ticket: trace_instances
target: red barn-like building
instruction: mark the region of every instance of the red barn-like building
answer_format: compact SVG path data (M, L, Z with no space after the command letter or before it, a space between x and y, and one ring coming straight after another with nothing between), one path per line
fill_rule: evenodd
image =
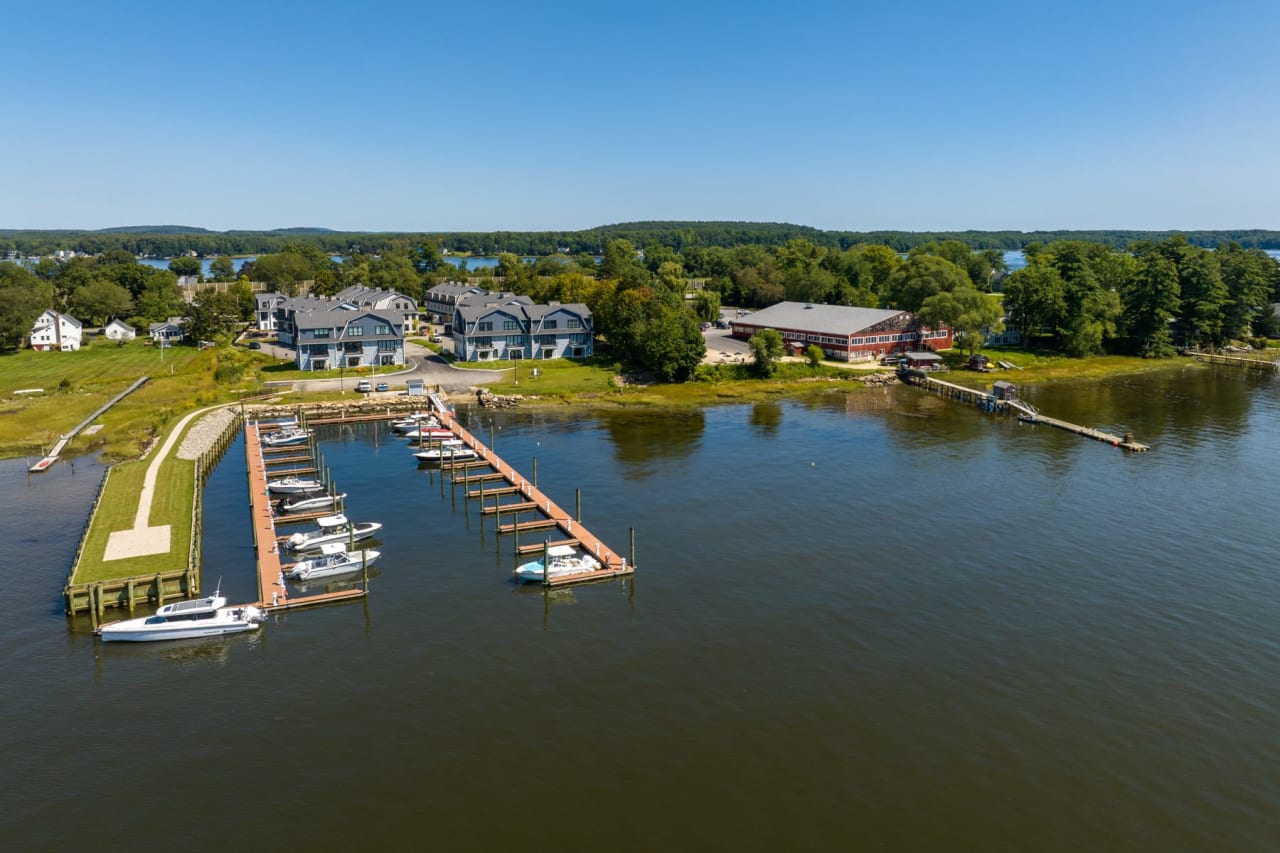
M926 328L914 313L904 311L790 302L781 302L758 312L731 320L732 336L746 340L758 331L768 328L778 331L786 343L817 344L829 358L847 361L859 361L876 358L887 354L912 351L950 349L953 343L953 331L945 326L935 329Z

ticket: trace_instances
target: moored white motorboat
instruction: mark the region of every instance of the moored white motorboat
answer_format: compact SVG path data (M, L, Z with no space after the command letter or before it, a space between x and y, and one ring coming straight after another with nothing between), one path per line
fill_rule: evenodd
M558 545L547 548L547 554L550 564L549 572L544 573L543 560L540 559L522 564L513 571L516 579L521 582L543 582L545 574L552 579L562 576L578 574L594 571L600 568L600 562L590 555L584 554L571 545Z
M278 447L304 444L310 439L310 430L295 428L289 428L266 434L261 439L261 444L265 447Z
M414 457L422 462L435 462L446 463L452 461L463 461L477 458L477 452L471 448L464 445L430 448L412 453Z
M338 501L345 498L347 494L330 495L326 493L313 494L309 493L302 493L290 499L283 499L277 503L277 510L284 513L305 512L328 508L336 505Z
M268 481L267 487L270 492L278 494L296 494L323 491L326 486L318 480L293 476L288 476L280 479Z
M342 543L332 542L321 546L321 556L302 560L294 564L285 574L286 578L299 581L313 580L361 571L365 567L370 566L381 556L379 551L370 549L348 552Z
M404 432L424 426L439 426L440 422L434 414L427 412L416 412L396 420L392 421L391 426L394 431L400 432Z
M288 549L295 551L317 550L326 543L344 543L368 538L381 529L383 525L377 522L352 523L342 513L317 519L318 529L309 532L293 534L285 543Z
M142 642L210 637L256 630L265 617L263 611L252 605L230 607L218 590L212 596L162 605L154 615L104 624L97 631L104 641L123 641Z
M410 441L450 439L454 438L454 434L451 430L437 426L421 426L423 427L414 428L404 432L404 437Z

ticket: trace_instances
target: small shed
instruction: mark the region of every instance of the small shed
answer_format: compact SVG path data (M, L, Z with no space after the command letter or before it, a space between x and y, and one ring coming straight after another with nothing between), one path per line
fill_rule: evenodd
M408 396L425 396L425 385L423 380L417 379L411 379L406 381L407 393Z
M938 370L942 368L943 364L942 358L938 353L931 351L922 351L918 352L909 352L903 353L903 358L907 367L925 370Z
M1017 395L1016 386L1012 383L1004 380L993 382L993 395L1000 400L1013 400L1017 399Z

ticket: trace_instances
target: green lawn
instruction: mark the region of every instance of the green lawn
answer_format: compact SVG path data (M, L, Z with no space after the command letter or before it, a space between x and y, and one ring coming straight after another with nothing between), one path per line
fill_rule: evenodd
M573 395L597 396L614 390L613 378L620 368L612 360L597 358L573 360L566 359L477 362L455 362L454 367L505 371L506 375L501 381L485 386L497 394L515 394L562 397ZM536 368L538 376L532 375Z
M90 529L73 583L79 584L186 569L189 551L194 494L195 461L177 458L178 441L159 471L149 522L151 526L170 524L170 552L163 554L104 562L103 557L110 532L132 528L145 473L151 462L151 458L120 464L113 468Z

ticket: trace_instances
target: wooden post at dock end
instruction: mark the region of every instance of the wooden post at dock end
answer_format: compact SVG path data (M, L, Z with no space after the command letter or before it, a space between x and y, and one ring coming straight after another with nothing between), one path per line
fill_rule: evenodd
M536 456L532 458L532 484L534 488L537 488L538 482L538 471L537 458Z
M132 578L129 578L126 583L126 593L128 601L128 607L131 616L134 612L134 583Z
M635 532L634 528L630 528L630 561L633 571L636 566L636 560L635 553L636 555L635 540Z
M581 520L581 491L580 488L575 489L575 504L576 502L575 518L580 524Z
M492 448L495 446L494 423L491 418L489 426L490 428L490 436L489 447Z
M550 586L549 555L549 537L543 542L543 556L542 561L544 572L543 584L545 588Z
M157 573L155 577L156 600L157 606L163 604L165 595L163 584L163 579L161 573Z

